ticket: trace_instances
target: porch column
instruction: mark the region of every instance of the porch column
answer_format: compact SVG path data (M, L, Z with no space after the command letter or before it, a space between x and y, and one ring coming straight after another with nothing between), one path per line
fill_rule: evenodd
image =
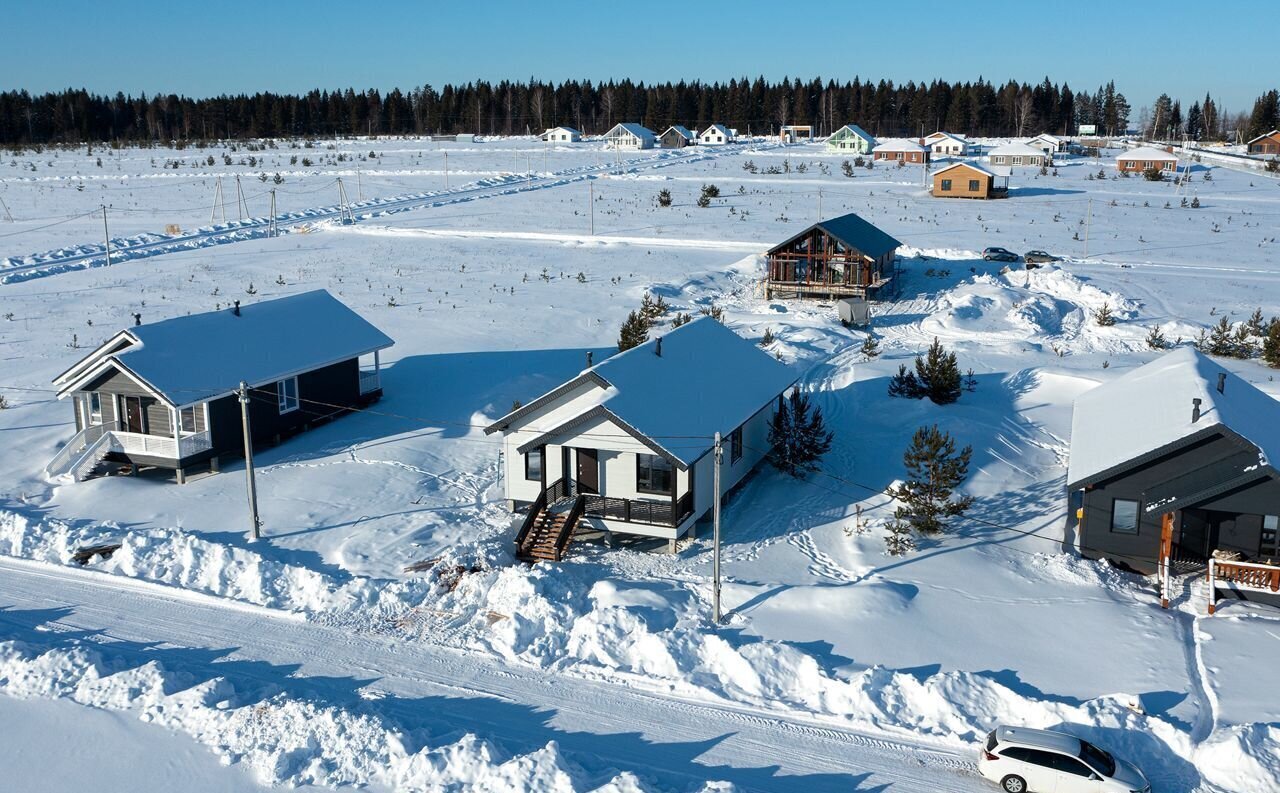
M378 382L380 387L380 351L375 349L374 354L375 373L379 378Z
M1161 518L1161 534L1158 567L1160 582L1162 608L1168 608L1171 579L1170 563L1171 559L1173 526L1174 522L1174 516L1172 512L1165 512Z

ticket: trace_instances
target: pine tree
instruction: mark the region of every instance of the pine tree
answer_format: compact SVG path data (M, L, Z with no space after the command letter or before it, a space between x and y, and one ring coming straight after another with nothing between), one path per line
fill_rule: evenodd
M907 479L890 493L901 502L900 517L922 534L934 534L945 530L945 519L962 515L972 504L971 496L955 496L955 491L966 479L972 454L972 446L967 446L957 452L954 438L934 426L919 428L914 435L910 446L904 454L903 461L907 471Z
M1094 312L1094 320L1100 326L1112 326L1116 324L1116 320L1108 303L1105 303Z
M770 460L780 470L794 477L803 477L807 472L817 469L817 461L830 450L834 432L826 430L821 409L811 407L808 396L794 388L789 398L780 401L779 408L771 420L769 426L768 441L771 447Z
M1251 335L1261 337L1265 335L1268 329L1267 325L1264 320L1263 312L1259 306L1250 316L1245 325Z
M847 159L842 161L841 168L844 176L852 178L854 175L854 171L852 163Z
M643 314L637 311L631 311L622 325L618 342L619 352L626 351L647 341L650 322Z
M775 335L772 330L772 328L767 328L760 341L760 346L767 347L773 343L776 339Z
M1235 340L1232 325L1225 315L1220 318L1219 323L1213 326L1201 347L1202 352L1216 356L1232 356L1235 352Z
M914 399L921 399L925 396L925 392L914 373L908 370L906 364L900 364L898 373L891 378L888 388L888 394L892 397L900 397Z
M1274 368L1280 368L1280 318L1272 318L1263 342L1261 355L1265 363Z
M669 189L664 188L659 191L657 198L658 205L661 207L670 207L672 204L672 197Z
M906 520L905 511L900 507L887 525L885 537L886 553L892 556L903 556L915 550L915 540L913 536L911 524Z
M1154 325L1146 337L1146 341L1149 347L1157 350L1164 349L1168 346L1167 341L1159 325Z
M950 404L958 400L962 390L962 378L955 354L946 350L936 336L924 359L917 355L915 362L915 376L925 396L938 405Z
M677 328L693 320L690 314L678 311L671 321L672 328Z
M863 342L860 348L860 352L868 358L875 358L881 353L878 339L873 333L868 333Z
M696 200L695 204L700 208L706 208L710 206L710 198L704 193Z
M651 322L667 313L669 306L663 297L659 296L655 299L649 292L645 292L642 297L640 312L643 317Z

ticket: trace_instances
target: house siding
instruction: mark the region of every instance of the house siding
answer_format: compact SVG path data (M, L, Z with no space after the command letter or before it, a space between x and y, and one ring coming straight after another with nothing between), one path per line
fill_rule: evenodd
M985 199L991 197L993 177L971 168L963 167L957 167L934 175L931 193L934 197L955 198L968 198ZM978 180L978 190L970 190L970 180ZM943 190L943 183L946 179L950 181L950 191Z
M1144 573L1152 573L1157 569L1162 513L1144 511L1143 494L1175 478L1204 467L1214 462L1240 453L1241 445L1219 434L1159 458L1135 469L1097 484L1083 492L1083 519L1078 534L1079 551L1090 559L1108 557ZM1261 527L1261 521L1250 516L1280 513L1280 482L1266 480L1214 498L1191 509L1180 510L1179 524L1175 525L1174 541L1178 542L1184 530L1194 532L1202 518L1196 513L1201 510L1246 513L1218 537L1218 546L1236 548L1248 554L1257 553ZM1111 531L1112 510L1115 498L1140 502L1138 531L1135 535Z

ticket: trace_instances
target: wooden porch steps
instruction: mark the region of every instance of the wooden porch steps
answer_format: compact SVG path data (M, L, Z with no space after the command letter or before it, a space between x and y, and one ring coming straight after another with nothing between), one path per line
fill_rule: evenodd
M539 561L560 561L563 557L563 552L558 546L565 531L569 516L568 511L553 512L543 509L534 517L532 527L517 548L517 558L528 563L535 563Z

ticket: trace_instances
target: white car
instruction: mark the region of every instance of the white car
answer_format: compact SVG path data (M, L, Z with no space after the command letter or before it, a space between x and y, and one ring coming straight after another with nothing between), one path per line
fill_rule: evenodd
M985 778L999 784L1006 793L1150 793L1151 788L1144 776L1136 767L1081 739L1061 732L1017 727L999 726L988 735L979 755L978 770Z

